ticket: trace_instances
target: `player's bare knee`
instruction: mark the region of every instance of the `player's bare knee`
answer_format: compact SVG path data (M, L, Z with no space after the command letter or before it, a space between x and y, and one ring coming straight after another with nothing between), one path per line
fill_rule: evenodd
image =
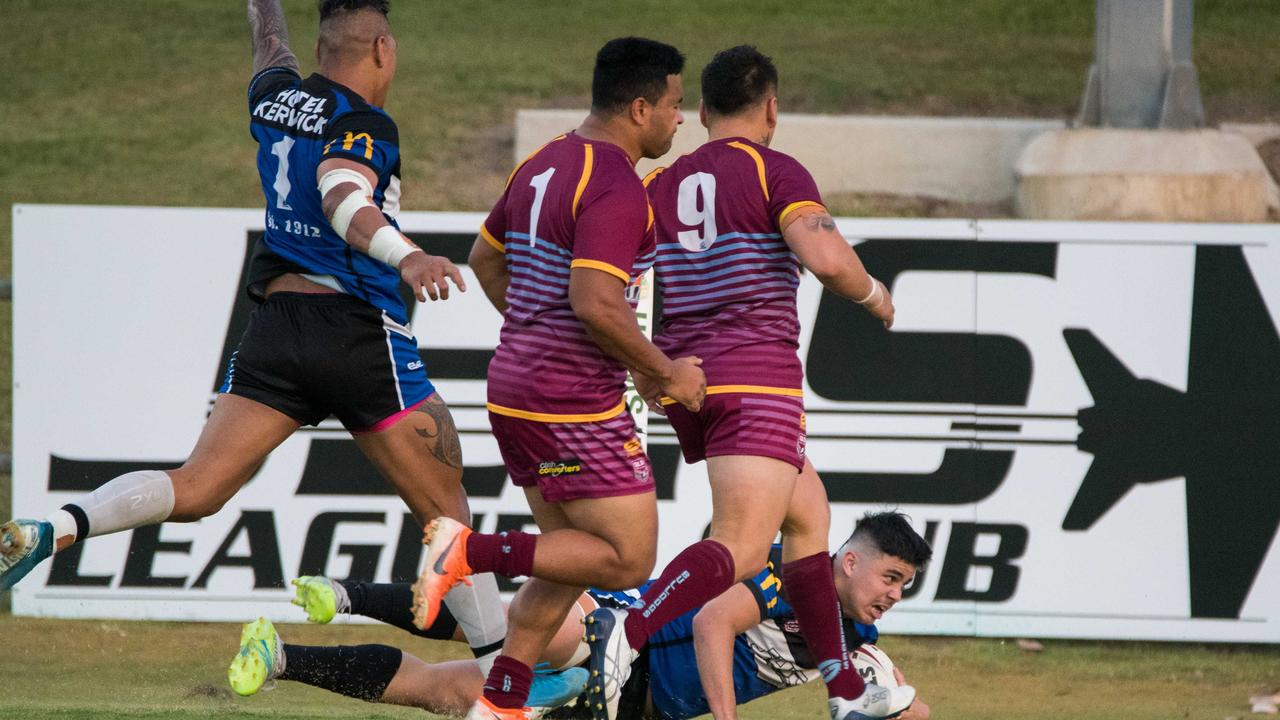
M170 522L193 522L217 513L225 505L247 478L235 478L225 481L198 469L185 465L177 470L168 471L174 489L174 508L169 518Z
M772 538L762 541L757 538L750 538L728 537L722 539L714 536L710 539L715 540L725 546L733 557L736 579L741 580L752 576L767 563Z
M638 587L649 580L656 561L656 547L650 550L629 548L617 549L615 557L602 569L606 570L607 577L602 579L603 585L597 584L602 590L624 590Z

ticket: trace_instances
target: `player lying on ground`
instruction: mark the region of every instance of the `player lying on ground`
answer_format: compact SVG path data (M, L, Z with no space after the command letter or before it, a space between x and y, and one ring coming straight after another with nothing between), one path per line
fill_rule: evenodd
M767 568L703 606L665 624L637 659L623 692L618 717L633 720L656 718L671 720L694 717L710 711L706 688L714 688L731 707L821 677L798 629L787 593L775 571L782 553L775 545ZM427 663L396 648L379 645L348 647L311 647L283 644L267 620L246 624L241 649L228 671L232 686L241 695L253 694L269 679L294 680L369 701L415 706L439 713L460 714L479 696L484 678L473 662ZM867 515L832 560L835 583L845 618L842 628L852 654L862 642L875 643L878 634L874 623L900 600L902 588L931 557L930 547L897 512ZM412 625L412 592L408 584L337 583L326 578L310 577L296 580L297 600L313 622L328 623L338 612L367 616L427 638L462 640L455 621L445 610L425 632ZM589 591L582 595L548 646L542 660L555 669L581 663L588 653L578 625L580 617L598 607L626 607L643 593L647 586L625 592ZM927 720L930 709L918 699L900 718L907 720ZM576 718L589 716L584 706L553 711L547 717Z

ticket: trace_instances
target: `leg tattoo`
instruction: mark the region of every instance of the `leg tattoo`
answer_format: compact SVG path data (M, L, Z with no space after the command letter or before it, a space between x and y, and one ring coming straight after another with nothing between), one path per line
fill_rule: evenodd
M461 470L463 466L460 442L457 430L447 405L438 395L433 395L417 408L416 412L426 415L429 419L425 427L415 427L416 433L425 440L433 456L448 466Z

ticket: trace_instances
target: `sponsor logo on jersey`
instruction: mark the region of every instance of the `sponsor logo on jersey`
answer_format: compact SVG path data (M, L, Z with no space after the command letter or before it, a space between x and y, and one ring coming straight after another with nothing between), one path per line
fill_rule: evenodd
M252 116L262 120L281 124L290 128L295 128L311 133L321 133L328 120L323 114L328 99L312 96L300 90L291 89L281 91L273 98L266 99L258 103L252 112Z

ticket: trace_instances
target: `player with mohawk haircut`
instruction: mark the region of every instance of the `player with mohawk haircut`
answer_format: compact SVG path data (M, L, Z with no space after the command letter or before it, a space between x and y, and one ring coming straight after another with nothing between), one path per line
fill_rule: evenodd
M422 524L442 515L469 523L470 513L463 485L461 446L449 409L428 378L400 291L403 282L420 301L449 298L450 284L464 291L461 273L448 259L427 254L398 230L401 155L397 125L383 108L397 70L397 41L388 22L388 0L324 0L319 3L318 72L304 78L290 46L279 0L248 0L254 67L247 94L250 133L257 144L257 166L265 201L264 232L251 259L247 292L258 304L237 349L229 359L225 379L208 420L188 460L179 469L129 472L39 520L14 520L0 527L0 590L9 588L48 556L84 539L162 522L193 522L217 512L248 480L272 450L303 425L315 425L334 414ZM506 636L505 616L493 575L483 575L445 597L486 672ZM531 703L548 704L576 693L577 687L552 688L541 682ZM265 671L262 655L247 651L234 671L249 676ZM247 633L245 647L261 647L260 638ZM354 658L390 673L376 658Z

